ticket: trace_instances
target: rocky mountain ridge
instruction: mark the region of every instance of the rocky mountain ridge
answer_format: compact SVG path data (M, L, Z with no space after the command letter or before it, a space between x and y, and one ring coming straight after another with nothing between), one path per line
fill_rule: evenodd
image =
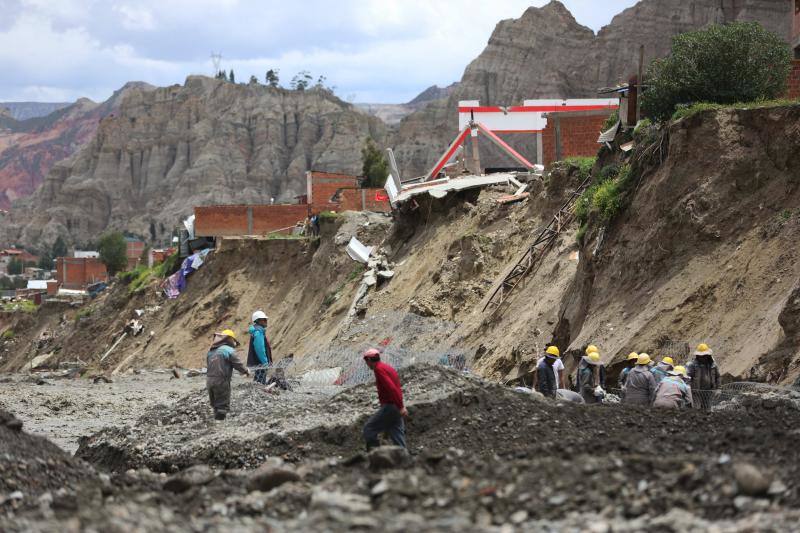
M462 78L447 99L433 101L421 110L403 119L394 138L396 159L410 176L422 175L443 151L457 132L457 105L459 100L480 100L483 105L519 105L526 98L597 98L597 89L625 80L637 70L640 44L644 46L645 64L668 53L673 36L711 24L735 21L757 21L778 35L789 37L791 19L790 2L779 0L644 0L618 14L595 35L592 30L579 24L567 8L559 1L553 0L542 8L529 7L520 18L503 20L498 23L483 52L466 67Z
M314 168L329 168L357 174L361 166L360 150L367 136L383 141L386 127L377 119L363 114L325 90L290 91L263 86L234 84L201 76L190 76L184 84L150 90L131 90L122 101L116 113L102 119L92 141L71 158L55 165L36 194L16 204L11 214L11 233L24 243L52 243L59 234L75 242L87 242L109 227L127 230L145 236L155 226L159 238L170 231L179 216L189 215L194 205L290 201L305 190L305 171Z
M32 116L19 121L12 110L0 117L0 208L8 208L13 201L32 194L44 181L45 176L56 163L71 155L88 143L95 133L100 119L116 111L123 97L132 89L151 89L150 85L140 82L130 82L116 91L106 102L97 103L85 98L41 116ZM47 107L61 104L46 104ZM29 108L27 113L34 112Z

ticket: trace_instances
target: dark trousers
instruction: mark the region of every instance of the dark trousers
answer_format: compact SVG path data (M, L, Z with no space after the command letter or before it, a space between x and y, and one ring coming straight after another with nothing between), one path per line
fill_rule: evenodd
M207 384L210 402L217 419L224 419L230 408L231 387L229 382L218 384Z
M266 384L267 382L267 370L265 369L261 369L259 370L255 370L254 375L254 382L257 382L262 384Z
M380 446L379 435L383 433L387 434L394 445L400 446L406 449L404 420L398 407L392 404L383 404L377 412L370 417L363 428L363 436L368 450Z

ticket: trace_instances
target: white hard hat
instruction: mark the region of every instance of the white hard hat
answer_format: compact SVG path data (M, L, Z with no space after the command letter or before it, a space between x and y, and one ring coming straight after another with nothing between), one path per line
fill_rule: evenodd
M255 322L256 320L263 319L268 319L268 317L263 311L259 310L256 310L252 315L252 322Z

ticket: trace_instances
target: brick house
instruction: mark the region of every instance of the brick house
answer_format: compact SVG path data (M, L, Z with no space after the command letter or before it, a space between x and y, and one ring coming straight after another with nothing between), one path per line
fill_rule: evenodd
M306 174L307 186L306 194L298 197L300 204L195 206L194 210L195 218L195 236L202 237L261 235L277 232L290 233L298 223L303 222L309 215L326 211L364 211L387 212L391 210L385 191L381 188L365 188L361 186L363 179L356 176L339 173L308 171Z
M99 259L90 257L59 257L56 261L56 277L59 287L66 289L77 290L85 290L88 285L98 282L107 282L109 278L108 273L104 264Z

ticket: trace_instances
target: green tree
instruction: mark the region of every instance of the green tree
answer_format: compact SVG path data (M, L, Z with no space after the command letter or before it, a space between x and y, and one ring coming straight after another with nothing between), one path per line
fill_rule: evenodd
M648 68L645 83L648 87L642 98L642 107L647 115L660 120L669 119L679 105L688 105L701 102L723 104L771 99L784 95L791 64L791 54L788 46L781 38L754 22L736 22L725 25L713 25L699 31L684 33L673 38L671 53L667 58L654 60Z
M53 259L49 252L45 252L40 255L37 267L48 271L53 269L54 265L53 264Z
M308 70L301 71L293 77L290 83L290 88L293 90L303 91L308 88L313 78Z
M24 267L23 263L20 259L12 258L8 263L7 270L8 274L13 275L19 275L23 273Z
M249 84L254 84L258 85L259 82L255 75L251 75L249 79Z
M365 185L369 187L383 187L389 174L388 164L382 153L371 138L368 138L365 143L361 151L362 157L362 172L366 179Z
M53 258L64 257L67 255L67 246L64 240L60 235L54 242L52 246L52 250L51 255Z
M111 275L123 270L127 265L126 242L121 232L110 232L101 236L98 247L101 262L103 262Z
M265 79L268 86L274 88L279 87L279 69L269 69L266 73Z
M228 76L228 81L232 82L230 83L235 83L235 75L233 69L231 69Z

